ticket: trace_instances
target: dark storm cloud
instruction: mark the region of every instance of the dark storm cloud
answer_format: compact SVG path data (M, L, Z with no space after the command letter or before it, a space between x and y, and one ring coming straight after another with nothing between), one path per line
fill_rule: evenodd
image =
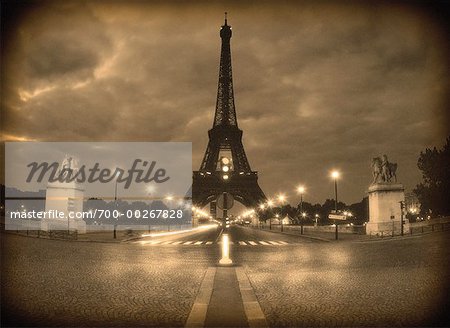
M108 2L44 3L28 14L17 27L5 63L6 69L3 131L6 139L121 141L193 141L194 168L199 166L207 141L207 130L211 128L215 105L220 44L218 32L225 9L230 12L229 21L233 27L232 50L236 105L239 125L244 131L244 144L252 167L260 172L260 182L269 197L280 190L289 193L294 202L295 184L306 183L310 200L320 201L333 195L327 171L337 167L344 173L340 185L343 200L350 202L361 200L370 180L370 158L386 153L399 164L399 178L411 189L421 178L416 166L418 153L425 147L442 143L447 132L446 120L448 85L447 38L432 17L413 7L383 4L295 3L232 4L226 7L216 3L152 3Z

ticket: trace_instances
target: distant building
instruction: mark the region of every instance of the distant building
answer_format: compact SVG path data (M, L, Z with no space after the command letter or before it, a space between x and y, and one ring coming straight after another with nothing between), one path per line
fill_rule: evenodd
M272 224L281 224L281 221L283 225L295 224L295 221L291 216L287 215L282 219L276 217L272 218Z

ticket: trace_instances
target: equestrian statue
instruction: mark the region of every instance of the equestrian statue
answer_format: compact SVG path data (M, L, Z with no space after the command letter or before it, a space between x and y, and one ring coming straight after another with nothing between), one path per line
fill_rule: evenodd
M372 159L373 179L372 184L381 183L392 183L393 181L397 183L396 169L397 171L397 163L392 163L388 161L387 155L383 155L382 158L378 157Z

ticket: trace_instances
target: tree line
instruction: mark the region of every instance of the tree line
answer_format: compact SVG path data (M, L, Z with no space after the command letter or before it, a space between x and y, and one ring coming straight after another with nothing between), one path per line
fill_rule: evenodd
M417 185L414 191L421 205L420 208L420 213L423 215L428 215L434 217L450 215L450 135L441 150L435 147L431 149L427 148L420 153L417 164L422 173L423 181Z

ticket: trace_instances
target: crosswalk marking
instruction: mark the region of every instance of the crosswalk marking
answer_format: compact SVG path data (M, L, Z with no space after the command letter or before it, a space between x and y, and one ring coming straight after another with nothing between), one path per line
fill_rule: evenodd
M206 241L204 240L176 241L171 241L151 240L149 241L146 240L138 242L145 245L202 245L202 246L206 245L221 244L221 242ZM231 243L238 246L281 246L291 244L291 243L283 241L279 241L267 240L266 241L258 240L254 241L254 240L242 240L238 241L235 241Z

